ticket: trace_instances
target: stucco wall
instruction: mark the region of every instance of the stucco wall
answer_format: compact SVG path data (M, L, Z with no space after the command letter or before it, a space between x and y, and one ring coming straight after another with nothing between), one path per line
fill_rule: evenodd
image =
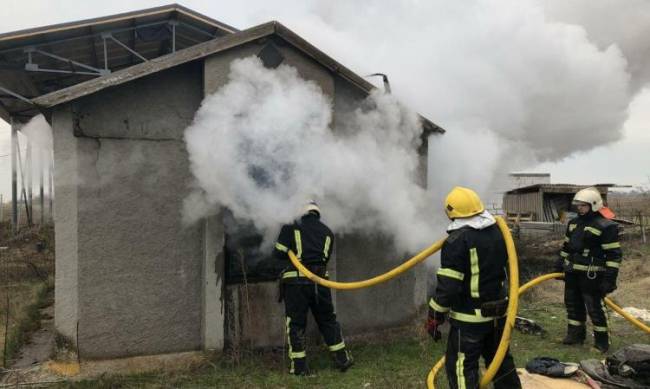
M191 177L186 149L181 137L202 99L202 76L200 64L191 64L135 81L122 87L106 90L71 104L72 120L66 120L65 108L54 114L55 138L60 135L63 142L55 143L55 159L74 159L69 165L77 168L64 173L76 175L76 185L66 189L57 178L56 237L68 235L75 244L57 245L57 292L76 288L78 296L76 308L79 326L78 344L82 358L100 358L201 349L203 301L201 287L204 246L203 225L182 227L182 205ZM57 328L68 335L75 307L72 298L56 300ZM76 264L78 274L68 277L60 274Z
M77 141L72 132L73 119L71 109L60 109L52 115L52 120L54 155L54 180L56 195L54 203L54 216L56 232L55 237L56 254L55 259L55 326L61 334L71 339L75 339L78 316L78 239L77 176Z

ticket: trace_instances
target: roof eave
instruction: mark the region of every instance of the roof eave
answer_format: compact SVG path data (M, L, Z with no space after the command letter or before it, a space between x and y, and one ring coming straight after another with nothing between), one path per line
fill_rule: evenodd
M335 60L277 21L271 21L263 24L190 47L116 72L38 97L32 100L39 108L46 110L58 105L95 93L107 87L113 87L139 78L189 62L200 59L219 52L275 34L299 49L304 53L337 75L343 78L364 92L369 93L376 88L375 86ZM420 114L426 136L432 133L442 133L446 131Z

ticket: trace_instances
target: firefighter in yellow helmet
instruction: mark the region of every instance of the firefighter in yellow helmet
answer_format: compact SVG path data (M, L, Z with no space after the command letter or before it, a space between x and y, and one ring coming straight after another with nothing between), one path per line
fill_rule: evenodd
M437 284L434 295L429 299L429 310L426 329L436 342L442 337L438 327L448 318L451 326L448 337L445 366L450 388L479 388L479 360L482 355L487 365L491 362L497 350L505 323L507 303L506 279L507 269L507 254L505 242L493 216L484 207L478 195L471 189L456 186L448 195L445 202L445 210L451 222L447 229L449 235L442 248L441 255L441 265L437 272ZM508 351L494 380L494 388L499 389L516 389L521 387L512 356Z
M622 258L622 252L618 237L618 225L603 215L611 216L611 211L605 208L598 188L591 187L583 189L576 193L573 203L577 210L578 216L570 221L567 228L563 246L555 266L555 271L565 273L565 290L564 299L567 311L568 321L567 336L563 339L563 344L583 344L586 336L586 315L589 314L593 325L595 347L602 352L607 352L609 347L608 315L602 298L616 289L616 281Z

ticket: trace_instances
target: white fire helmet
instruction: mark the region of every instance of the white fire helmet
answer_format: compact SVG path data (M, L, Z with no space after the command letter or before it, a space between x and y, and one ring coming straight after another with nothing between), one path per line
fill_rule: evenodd
M321 212L321 211L316 201L312 200L308 200L305 204L305 205L303 209L303 214L307 214L312 211L313 211L317 212L320 216Z
M573 199L573 204L582 203L586 203L590 205L593 212L597 212L603 208L603 201L600 193L597 188L593 187L589 187L581 190L576 193Z

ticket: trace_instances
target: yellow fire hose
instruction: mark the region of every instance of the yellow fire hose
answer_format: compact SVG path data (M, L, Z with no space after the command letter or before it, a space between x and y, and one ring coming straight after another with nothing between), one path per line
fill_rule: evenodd
M610 308L618 313L637 327L646 333L650 333L650 327L624 311L609 298L605 296L604 301ZM534 286L551 279L563 278L565 273L550 273L538 277L521 286L518 294L520 295L527 291ZM434 381L437 373L443 367L445 359L443 356L432 368L427 378L427 385L429 389L435 389ZM483 387L483 379L480 386Z
M626 312L619 306L613 302L610 298L606 297L605 296L604 301L606 305L640 329L646 333L650 333L650 326L647 325ZM547 280L551 279L562 278L564 277L564 273L550 273L545 275L538 277L521 286L519 290L519 294L522 294L532 287L537 285Z
M552 273L538 277L519 287L518 270L518 261L513 239L505 222L501 217L496 217L497 223L504 237L508 253L509 275L509 300L505 326L499 346L492 361L481 380L480 387L485 388L490 383L501 364L509 346L512 329L515 321L518 305L518 296L537 284L551 279L564 277L564 273ZM312 281L326 287L341 290L353 290L373 286L391 279L397 276L421 262L437 251L441 249L444 239L437 242L397 267L385 273L367 280L351 282L338 282L325 279L318 276L309 271L299 260L291 250L288 251L289 258L298 271ZM650 327L625 312L608 298L604 298L605 303L611 308L646 333L650 333ZM434 382L435 376L444 364L444 356L432 368L427 378L427 385L429 389L435 389Z
M298 259L292 251L288 251L289 258L298 271L309 279L323 286L334 289L343 290L350 290L363 288L373 286L391 279L395 277L423 261L431 255L441 249L444 239L438 241L429 247L400 265L385 273L375 277L366 280L353 282L338 282L325 279L318 276L308 270Z

